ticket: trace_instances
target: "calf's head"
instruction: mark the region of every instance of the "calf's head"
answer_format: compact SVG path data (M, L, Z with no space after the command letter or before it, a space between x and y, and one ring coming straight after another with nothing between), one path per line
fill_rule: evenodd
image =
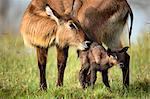
M48 5L46 5L45 9L48 16L57 23L57 25L56 34L54 40L55 38L55 43L60 47L70 46L74 46L78 48L76 49L84 50L88 48L88 43L90 43L90 41L86 41L87 37L80 25L80 23L75 19L70 16L64 15L65 16L61 16Z
M108 54L114 56L112 57L116 57L117 61L117 65L118 63L121 67L125 67L124 66L126 63L130 58L130 57L127 53L127 51L129 47L125 47L121 49L117 49L113 50L109 49L107 50Z

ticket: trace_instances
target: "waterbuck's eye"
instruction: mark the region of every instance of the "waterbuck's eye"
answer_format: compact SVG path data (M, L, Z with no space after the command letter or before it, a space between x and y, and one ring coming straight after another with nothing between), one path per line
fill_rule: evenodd
M78 29L76 25L74 23L70 23L69 26L71 29Z
M76 27L72 24L68 25L73 29Z

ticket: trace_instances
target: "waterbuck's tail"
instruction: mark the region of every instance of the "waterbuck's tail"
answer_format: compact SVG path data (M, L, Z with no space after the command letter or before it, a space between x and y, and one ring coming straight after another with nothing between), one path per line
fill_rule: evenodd
M132 32L133 22L133 16L134 18L132 10L129 4L127 3L129 8L128 15L129 13L130 17L131 21L130 19L131 22L129 30L129 45L131 45L131 40L130 42Z

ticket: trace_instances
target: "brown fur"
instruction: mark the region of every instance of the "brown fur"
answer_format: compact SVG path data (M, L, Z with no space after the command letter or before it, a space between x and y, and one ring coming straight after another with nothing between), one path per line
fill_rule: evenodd
M91 64L94 63L98 64L102 66L106 65L107 63L111 64L115 64L116 62L116 60L111 57L114 57L110 55L109 57L109 55L103 46L98 44L99 43L93 42L90 47L90 49L86 51L81 51L80 53L80 57L79 55L81 63L82 64L84 64L88 62Z
M103 46L102 46L95 42L94 41L91 45L89 50L87 51L81 51L81 52L79 51L81 64L82 66L80 71L79 80L83 88L85 88L86 83L86 79L89 77L86 78L87 73L88 74L87 70L88 71L90 72L90 76L91 76L89 80L90 80L91 85L93 86L96 80L96 72L98 71L102 71L100 72L106 71L111 67L116 64L117 64L117 59L113 56L109 54L108 53Z
M27 13L30 12L30 8L34 9L31 5L35 5L36 9L35 10L39 13L40 12L41 13L43 9L43 6L47 3L57 12L61 15L68 14L72 13L73 10L76 14L77 13L75 17L79 20L86 33L91 40L95 41L100 43L103 42L110 48L118 48L122 47L121 40L120 41L121 34L122 32L127 19L129 13L131 16L131 22L133 19L133 15L131 9L126 0L57 0L57 2L54 0L32 0L32 3L28 8ZM131 23L130 33L129 37L131 35L132 25ZM26 28L23 28L22 32L23 34L24 32L23 30ZM45 22L48 20L42 20ZM52 22L48 23L51 24L49 23L53 24ZM43 26L44 24L45 23L41 24ZM51 30L54 28L52 27L51 26L52 29ZM49 26L47 25L46 25L47 27ZM47 45L47 43L46 44L43 45ZM44 43L43 39L42 40ZM48 40L46 40L47 41L48 43Z
M80 25L79 25L80 23L75 19L70 16L72 15L63 15L59 14L55 11L52 8L52 10L60 22L59 23L59 25L55 23L58 23L57 21L49 17L46 13L45 8L47 3L50 3L43 0L43 3L42 0L32 0L32 1L28 7L23 17L20 29L24 40L25 44L36 47L37 46L43 47L46 48L52 45L56 44L63 48L63 47L71 45L72 46L78 47L83 45L84 47L84 44L83 44L86 38L85 34ZM69 28L69 25L72 24L76 25L77 29L73 29Z

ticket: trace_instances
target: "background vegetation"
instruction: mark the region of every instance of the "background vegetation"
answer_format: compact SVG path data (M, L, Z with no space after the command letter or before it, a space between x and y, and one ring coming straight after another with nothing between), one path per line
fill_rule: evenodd
M87 99L91 99L98 98L96 99L105 98L136 98L134 99L141 98L150 98L150 33L142 33L145 34L138 39L138 43L131 46L129 50L129 54L131 55L130 72L130 87L127 89L123 89L122 84L122 78L121 69L117 66L113 67L109 72L109 77L112 93L108 91L102 82L100 74L98 72L98 79L95 86L94 90L88 88L85 90L81 89L78 79L78 75L80 68L79 60L77 58L76 53L74 48L70 48L68 62L65 73L64 83L64 87L55 87L57 77L56 54L55 47L49 50L49 54L47 66L47 80L48 88L47 92L41 92L39 89L39 72L37 64L36 55L34 49L25 48L21 36L5 35L1 35L0 38L0 98L3 99L12 98L16 98L20 99L21 98L25 99L29 98L42 99L64 98L73 99L80 98Z

